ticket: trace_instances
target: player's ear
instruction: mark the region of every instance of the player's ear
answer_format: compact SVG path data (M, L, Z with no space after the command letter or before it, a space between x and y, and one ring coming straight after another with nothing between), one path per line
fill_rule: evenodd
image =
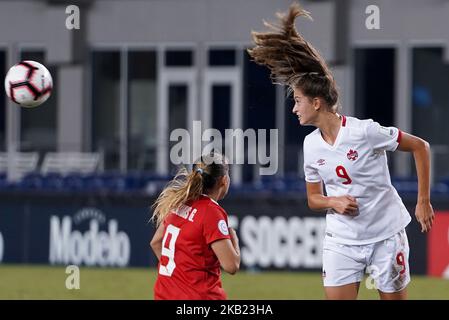
M316 112L317 111L321 108L321 102L320 98L316 97L312 99L312 104Z
M227 178L225 174L224 176L220 177L219 180L219 187L226 186L227 182Z

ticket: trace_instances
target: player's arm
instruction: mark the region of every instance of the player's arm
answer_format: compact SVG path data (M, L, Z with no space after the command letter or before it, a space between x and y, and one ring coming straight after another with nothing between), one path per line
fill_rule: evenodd
M415 212L416 217L421 226L421 232L428 232L432 226L434 218L434 214L432 206L430 202L430 146L428 142L418 137L402 132L398 147L399 150L413 153L418 179L418 195L417 204Z
M329 209L334 209L338 213L346 215L357 215L358 205L355 198L349 195L347 195L336 197L329 197L324 195L323 190L322 182L312 183L306 182L308 205L311 210L317 211L321 211Z
M162 248L162 243L164 232L164 227L162 223L161 224L157 229L150 243L150 245L156 256L157 256L158 260L160 260L161 256Z
M224 271L231 274L235 274L239 270L241 257L240 256L239 242L238 238L234 229L229 228L229 232L231 236L231 239L222 239L215 241L211 244L211 247L218 259Z

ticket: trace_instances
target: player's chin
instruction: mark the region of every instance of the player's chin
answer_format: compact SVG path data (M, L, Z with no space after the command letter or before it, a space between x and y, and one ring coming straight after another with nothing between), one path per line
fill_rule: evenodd
M311 125L311 124L307 122L304 118L300 117L302 118L298 119L299 124L302 126L307 126Z

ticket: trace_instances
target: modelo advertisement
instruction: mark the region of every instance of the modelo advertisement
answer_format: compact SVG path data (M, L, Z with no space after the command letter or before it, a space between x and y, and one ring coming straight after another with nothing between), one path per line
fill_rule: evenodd
M56 265L79 265L105 267L122 267L137 266L141 267L156 266L157 261L149 245L155 229L153 224L149 222L150 214L148 207L141 208L109 206L86 206L80 207L29 205L21 206L3 206L0 218L0 252L5 263L34 263ZM259 269L319 269L321 264L321 250L325 224L324 216L306 217L298 210L296 216L276 216L274 212L267 216L266 211L248 210L252 214L243 214L247 209L241 209L242 215L229 214L229 223L239 234L242 256L242 268Z
M150 214L148 208L137 208L112 206L98 207L62 207L31 205L17 206L3 207L0 219L0 257L4 263L33 263L57 265L78 265L106 267L146 266L156 264L156 258L150 253L149 242L154 227L149 222Z
M158 263L149 246L155 227L150 221L149 201L146 199L140 203L127 206L113 205L46 205L29 203L25 205L0 205L0 260L4 263L33 263L57 265L66 265L70 264L103 267L154 267ZM228 213L230 226L236 229L239 236L242 258L242 268L254 270L320 270L322 263L322 244L325 228L325 214L311 212L303 201L295 199L258 198L260 199L226 199L221 203ZM413 274L427 274L427 253L431 252L426 235L421 233L414 216L412 222L407 228L410 246L410 266ZM448 256L440 253L445 247L434 254L440 256ZM438 265L436 274L442 267ZM432 243L442 242L438 240Z
M62 216L54 215L50 216L49 245L49 260L50 264L72 264L79 265L83 264L89 266L97 265L102 266L116 266L121 267L128 266L130 262L131 250L131 245L129 236L125 231L119 230L119 224L117 219L112 218L108 219L103 211L95 208L83 208L75 213L73 216Z

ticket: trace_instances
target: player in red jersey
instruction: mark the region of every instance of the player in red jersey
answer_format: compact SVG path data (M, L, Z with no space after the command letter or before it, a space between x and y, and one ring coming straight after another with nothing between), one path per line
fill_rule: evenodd
M222 287L220 265L227 273L234 274L239 270L240 262L240 252L237 235L233 229L228 227L228 220L227 213L217 202L225 197L228 191L230 181L228 164L223 156L217 154L202 156L201 160L195 163L190 174L184 167L162 192L155 203L155 208L152 219L156 222L158 227L151 242L151 246L159 261L158 268L158 275L154 288L154 300L194 300L227 299L226 294Z

